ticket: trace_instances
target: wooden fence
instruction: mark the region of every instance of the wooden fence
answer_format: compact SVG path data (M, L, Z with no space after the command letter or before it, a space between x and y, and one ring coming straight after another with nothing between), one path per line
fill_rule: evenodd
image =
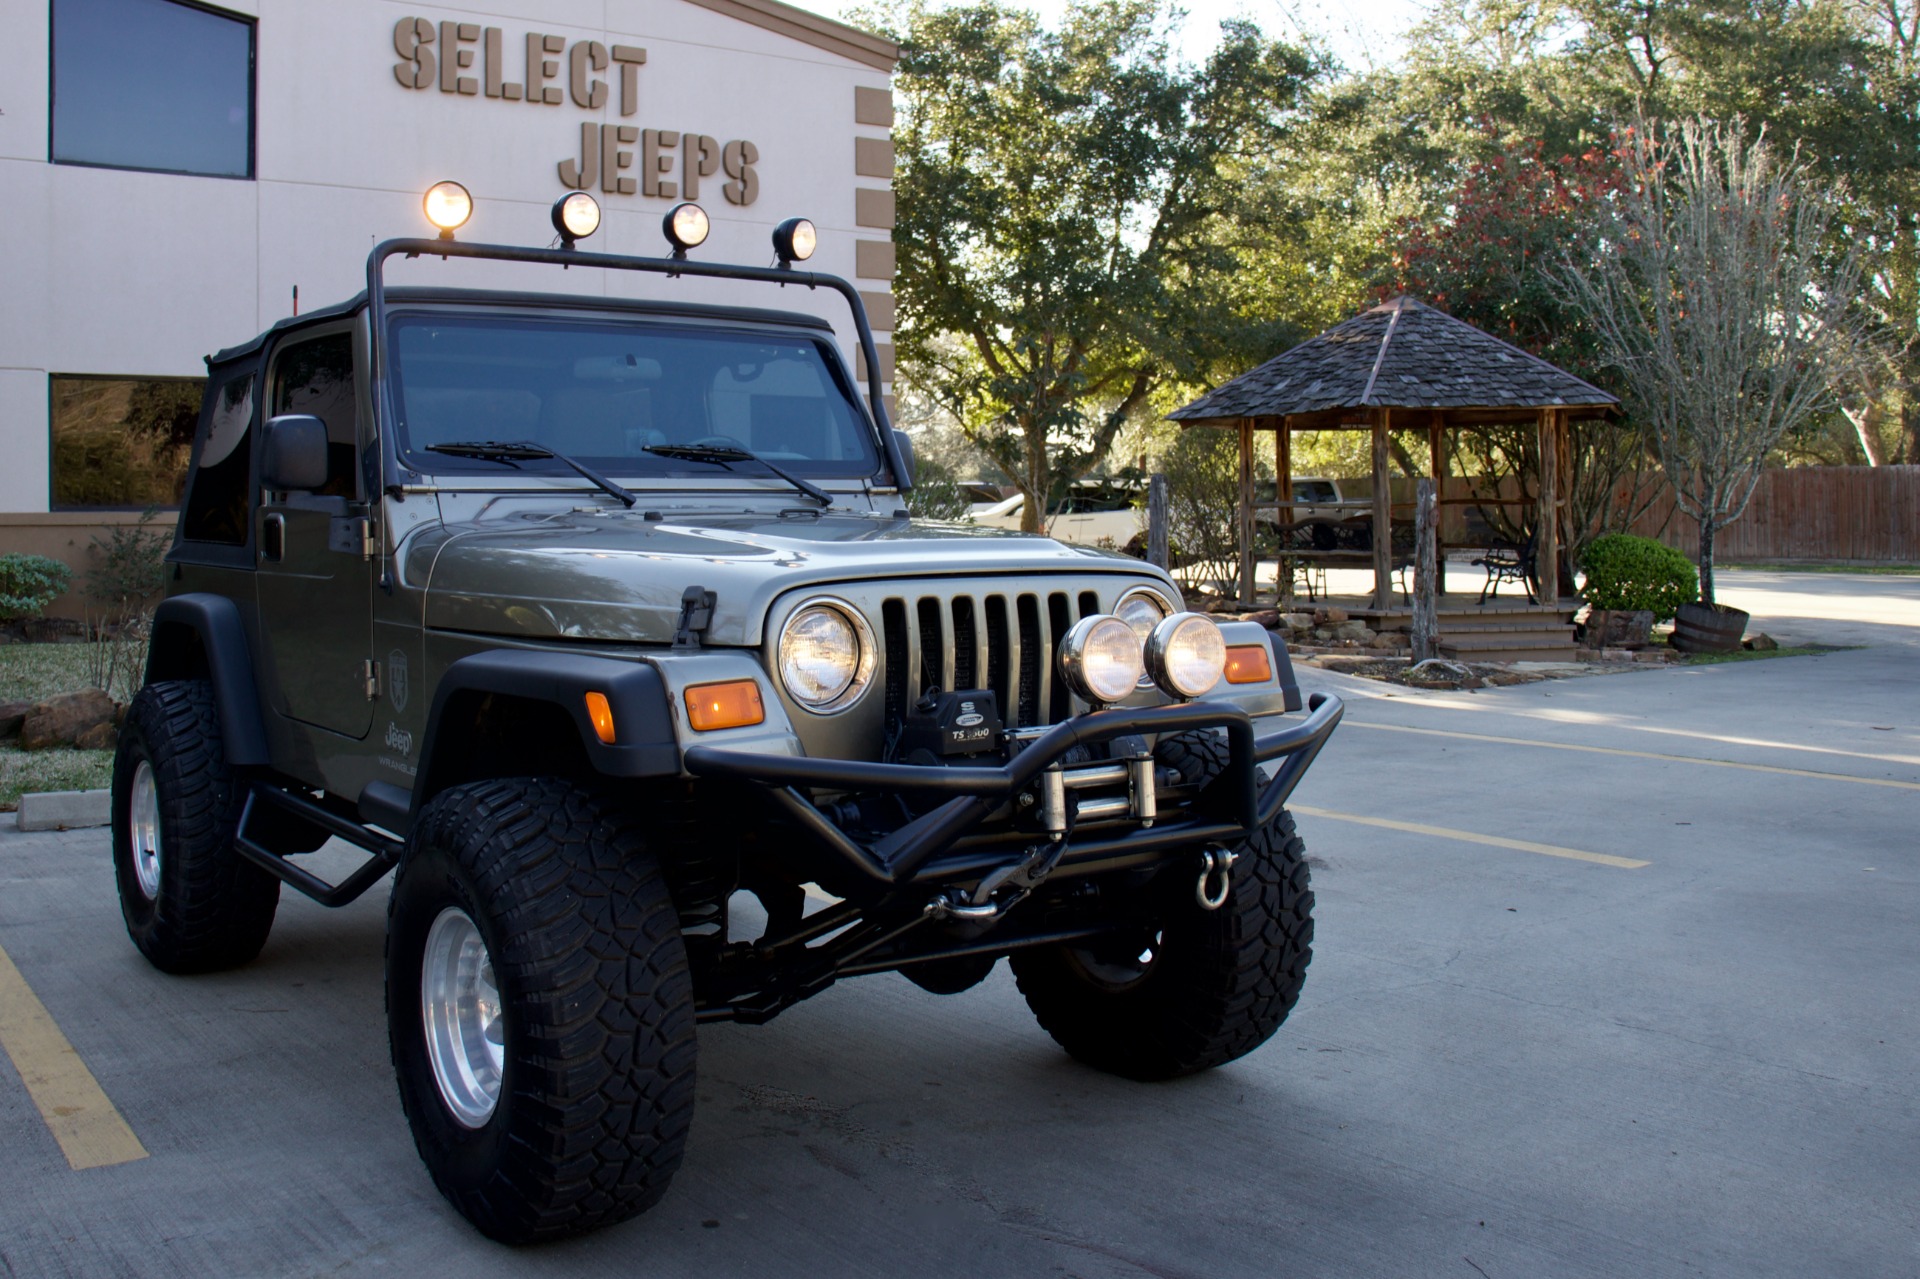
M1920 564L1920 465L1872 467L1801 467L1769 470L1762 475L1745 513L1715 537L1715 557L1718 562L1765 561L1824 561L1866 564ZM1698 551L1698 524L1676 509L1668 492L1631 528L1633 532L1657 538L1693 557Z

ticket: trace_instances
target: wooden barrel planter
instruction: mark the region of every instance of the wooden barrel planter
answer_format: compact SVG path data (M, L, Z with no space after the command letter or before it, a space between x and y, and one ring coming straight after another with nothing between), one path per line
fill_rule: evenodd
M1726 606L1689 603L1680 606L1676 614L1672 643L1673 647L1690 652L1727 652L1739 649L1750 616L1747 612Z

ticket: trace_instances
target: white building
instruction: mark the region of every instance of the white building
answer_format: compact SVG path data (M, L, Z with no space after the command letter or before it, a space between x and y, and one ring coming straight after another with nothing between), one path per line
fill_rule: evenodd
M661 216L680 199L697 199L714 223L701 259L768 264L771 228L788 215L812 218L821 241L810 267L860 281L888 377L892 374L892 43L773 0L494 0L485 8L430 7L407 0L260 0L218 8L175 0L0 0L0 550L55 555L84 573L91 541L103 528L176 503L190 419L206 354L249 338L288 313L347 299L364 288L367 250L387 237L429 235L421 194L441 178L461 181L476 200L462 239L522 245L553 242L548 208L571 189L590 189L606 211L603 227L584 249L661 256ZM390 282L586 291L793 306L833 319L852 355L852 327L837 294L798 292L772 300L763 286L504 264L424 260L389 265ZM76 615L84 605L76 590L51 611Z

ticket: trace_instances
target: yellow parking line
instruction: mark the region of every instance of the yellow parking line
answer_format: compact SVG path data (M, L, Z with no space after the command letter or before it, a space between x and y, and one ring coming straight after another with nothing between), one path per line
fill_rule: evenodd
M6 953L0 947L0 1039L44 1121L74 1170L121 1164L144 1158L149 1155Z
M1680 755L1446 730L1377 723L1361 723L1348 718L1347 723L1363 728L1412 734L1458 738L1504 744L1693 764L1920 791L1920 782L1870 778L1819 771Z
M1650 862L1552 845L1483 834L1438 826L1351 814L1301 805L1290 805L1291 811L1295 813L1404 832L1454 840L1627 869L1645 868Z

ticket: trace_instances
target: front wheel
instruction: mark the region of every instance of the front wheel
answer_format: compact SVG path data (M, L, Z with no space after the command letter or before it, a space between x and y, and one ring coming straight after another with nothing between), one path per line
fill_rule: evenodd
M434 798L415 823L390 902L386 984L390 1043L401 1099L419 1152L439 1190L484 1234L509 1244L563 1237L618 1222L647 1209L663 1195L682 1157L694 1103L696 1011L687 960L669 890L631 812L562 780L518 779L459 786Z
M1313 897L1303 847L1290 814L1282 810L1273 821L1230 850L1238 855L1231 874L1231 893L1218 910L1202 910L1194 896L1199 857L1162 876L1154 887L1162 899L1144 924L1098 940L1015 952L1009 961L1022 993L1041 1026L1073 1057L1098 1069L1137 1080L1161 1080L1215 1067L1249 1053L1276 1032L1298 999L1311 957Z

